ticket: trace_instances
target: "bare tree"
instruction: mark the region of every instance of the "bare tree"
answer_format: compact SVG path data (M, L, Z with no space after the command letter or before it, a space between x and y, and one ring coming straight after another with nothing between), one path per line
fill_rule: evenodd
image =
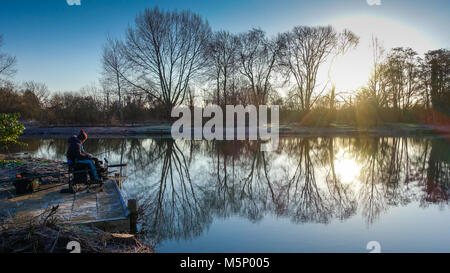
M429 94L433 108L448 115L450 111L450 50L446 49L440 49L436 50L428 51L425 55L423 69L422 73L426 75L426 80L429 87Z
M27 81L22 84L22 89L25 93L25 91L29 91L33 92L35 96L39 99L40 104L45 106L48 102L50 94L48 87L45 83L43 83L32 81Z
M392 99L393 107L396 109L402 108L403 109L407 109L411 107L419 90L419 60L415 51L410 48L397 47L392 49L387 57L386 64L387 68L386 75L389 81L389 92Z
M422 102L426 109L431 109L431 95L430 88L431 90L430 81L430 73L429 67L424 59L425 58L421 58L420 57L418 66L419 72L419 76L420 86L419 90L421 98L422 98Z
M385 74L386 67L383 65L384 57L384 52L385 52L384 48L381 44L377 37L372 36L371 42L373 63L372 74L370 78L369 76L368 90L372 98L376 101L377 106L381 106L387 103L388 100L386 90L386 81L382 81L386 78L382 76Z
M156 7L151 10L147 9L136 17L135 27L130 27L126 34L126 41L123 47L123 53L132 72L131 76L121 75L128 84L145 93L151 98L161 104L169 117L172 106L182 104L187 95L189 83L204 66L203 52L211 31L209 25L200 16L189 11L161 11Z
M225 105L230 102L228 99L232 85L231 82L236 75L238 67L238 60L239 40L237 36L227 31L220 31L213 34L211 41L209 42L205 52L209 62L211 77L215 82L216 86L215 103L221 105Z
M102 81L104 89L106 92L107 100L107 104L109 107L110 91L115 89L118 100L119 112L120 121L123 122L123 106L122 99L124 86L126 85L126 81L123 79L126 77L127 69L127 61L123 54L122 49L121 43L117 40L112 39L108 37L107 44L103 48L102 65L103 63L103 77Z
M299 100L301 105L301 109L309 111L325 89L326 84L322 90L318 91L317 76L320 67L324 63L331 57L337 54L345 54L347 50L358 45L359 39L355 34L348 30L338 33L330 26L320 26L316 27L298 26L291 31L281 34L277 40L281 47L279 58L279 63L284 73L289 79L293 78L295 93Z
M240 49L239 54L240 68L240 72L245 76L249 83L253 98L253 103L257 105L266 104L268 99L269 93L272 89L271 81L273 77L273 72L279 48L275 40L269 40L265 35L264 31L257 29L253 29L246 33L240 35Z
M16 62L16 57L8 55L8 54L0 52L0 77L5 76L5 77L9 77L15 74L16 72L15 66L17 61ZM3 43L3 37L4 36L0 35L0 49Z

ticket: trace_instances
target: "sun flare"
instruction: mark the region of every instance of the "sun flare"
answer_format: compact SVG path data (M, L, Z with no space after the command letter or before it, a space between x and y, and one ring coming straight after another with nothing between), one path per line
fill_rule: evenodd
M354 158L352 158L349 154L344 152L344 150L340 150L336 155L334 162L336 173L342 183L346 184L350 184L355 182L359 176L361 168L360 167L357 163Z
M338 58L334 61L330 76L338 91L343 91L354 90L367 83L367 76L371 71L373 63L373 53L370 44L372 36L379 38L381 43L386 50L395 47L401 46L412 47L420 53L424 53L431 48L435 47L433 40L419 30L412 27L405 23L388 18L371 16L364 14L350 15L334 19L331 24L339 30L350 29L360 37L359 45L355 50L351 50L345 55ZM329 75L323 70L323 81Z

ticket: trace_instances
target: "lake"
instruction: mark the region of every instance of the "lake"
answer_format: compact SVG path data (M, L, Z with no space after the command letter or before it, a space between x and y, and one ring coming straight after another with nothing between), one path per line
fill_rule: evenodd
M174 140L166 138L126 139L88 139L84 149L93 154L102 154L99 158L107 157L110 163L128 162L128 178L122 185L124 197L137 199L141 208L140 229L148 240L154 244L157 252L370 252L365 248L370 241L379 242L382 252L450 252L450 246L450 144L448 139L436 137L343 137L311 138L281 137L277 152L261 152L259 141L200 141ZM65 159L66 139L30 139L22 139L29 145L24 149L33 156L54 159Z

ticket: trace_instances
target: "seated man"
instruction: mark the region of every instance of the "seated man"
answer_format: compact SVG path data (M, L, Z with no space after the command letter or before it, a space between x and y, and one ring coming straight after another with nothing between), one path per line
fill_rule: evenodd
M90 181L98 181L99 179L96 169L98 163L98 159L94 157L90 154L85 152L83 147L83 143L87 140L88 137L85 131L82 129L78 135L79 136L73 136L68 140L69 146L68 150L66 155L69 162L67 163L76 165L75 171L84 170L89 170ZM87 182L85 172L80 174L74 175L75 181L81 178L82 182Z

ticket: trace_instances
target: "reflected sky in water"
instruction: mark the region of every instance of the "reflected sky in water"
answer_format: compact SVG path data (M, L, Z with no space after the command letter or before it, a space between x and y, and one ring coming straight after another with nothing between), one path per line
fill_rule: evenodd
M147 239L154 243L158 252L368 252L365 245L370 241L380 241L382 252L450 252L450 213L448 199L450 192L450 146L447 138L410 138L374 137L337 138L281 138L277 152L261 152L259 141L175 141L171 139L89 139L84 148L93 154L104 153L111 163L127 162L129 179L122 185L125 198L137 198L140 206L140 228ZM67 147L65 139L24 139L29 145L26 149L35 156L63 159Z

